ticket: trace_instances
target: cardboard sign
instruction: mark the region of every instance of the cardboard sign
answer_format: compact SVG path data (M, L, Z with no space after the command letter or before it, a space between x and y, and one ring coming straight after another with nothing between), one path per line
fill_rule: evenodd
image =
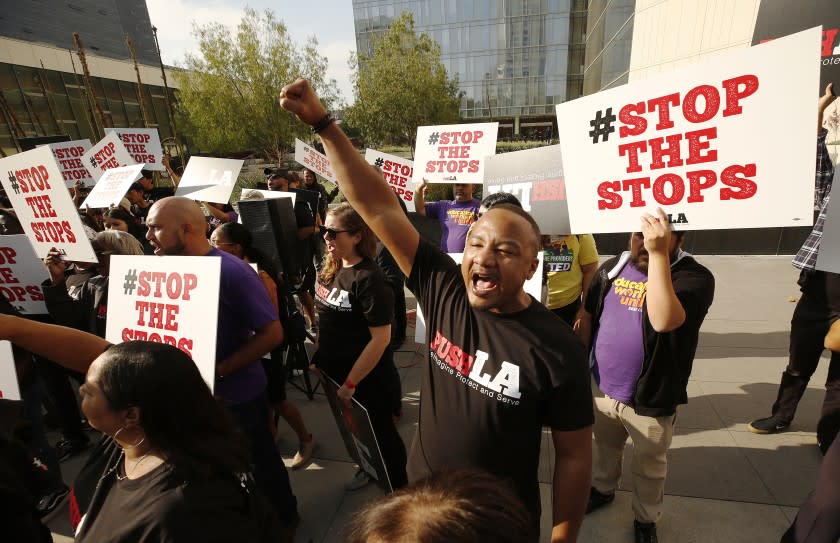
M248 195L252 193L257 193L263 195L264 199L287 198L292 198L292 206L294 206L296 194L292 192L277 191L273 191L256 189L242 189L241 194L240 201L244 199Z
M85 153L82 161L94 179L98 180L104 172L110 169L122 166L131 165L136 163L128 152L115 132L111 132Z
M103 173L80 207L81 209L92 208L107 208L113 206L118 206L130 187L132 183L141 177L141 171L144 167L143 163L134 165L124 166L110 169Z
M35 253L26 235L2 235L0 239L0 292L20 314L48 314L41 285L44 280L49 280L49 274L45 266Z
M337 391L340 386L322 370L322 381L327 399L345 444L348 453L361 468L386 492L393 491L388 473L367 410L355 398L351 399L353 405L349 408L341 403L337 396Z
M105 128L105 133L109 134L114 131L118 136L134 161L139 164L146 164L146 169L157 171L166 171L162 163L163 152L158 131L156 128Z
M76 182L80 181L86 186L91 186L96 182L93 178L83 162L83 158L86 152L89 151L92 145L89 139L87 139L48 144L48 146L52 151L61 171L65 183L68 188L74 186Z
M116 344L124 341L141 340L169 344L180 349L192 358L212 392L214 386L216 359L216 342L221 258L212 256L189 257L185 256L137 256L113 255L110 260L110 278L108 294L108 318L106 328L106 340Z
M415 211L414 194L414 187L409 184L413 176L413 161L404 158L367 148L364 160L371 164L381 168L383 177L388 183L390 187L404 202L408 211Z
M295 143L295 161L314 172L318 175L334 183L339 182L333 172L330 162L325 155L321 153L311 146L296 138Z
M820 76L819 95L823 93L828 83L835 82L835 93L840 92L840 10L837 0L809 0L803 4L802 0L761 0L754 30L752 44L755 45L815 27L822 27L820 58L812 60L820 64Z
M487 123L432 126L418 127L414 161L415 165L413 180L416 185L425 179L430 183L465 183L482 184L484 176L485 157L495 155L498 122Z
M0 160L0 181L38 257L43 259L52 247L57 248L66 260L86 262L98 262L85 232L81 220L65 185L60 171L50 148L45 146L11 156Z
M800 226L811 224L814 162L814 125L819 66L814 60L819 55L820 29L812 30L718 57L711 61L560 104L556 106L572 233L626 232L639 230L640 216L661 206L676 229L707 229Z
M487 158L485 173L483 197L499 192L510 193L518 198L523 208L533 216L543 234L569 233L570 229L561 151L559 145L555 145L495 155Z
M192 156L189 161L177 188L175 195L189 198L193 200L227 204L244 162L243 160Z
M538 301L540 301L542 296L543 258L544 258L543 251L539 251L537 256L539 261L537 269L531 279L527 280L524 284L524 290ZM425 320L420 306L418 303L416 311L415 342L422 344L426 342L426 329ZM460 267L463 258L463 253L447 253Z
M0 341L0 399L21 401L22 399L16 373L11 343L8 341Z
M840 168L836 168L832 184L831 196L828 205L816 263L816 269L823 271L835 273L840 273Z

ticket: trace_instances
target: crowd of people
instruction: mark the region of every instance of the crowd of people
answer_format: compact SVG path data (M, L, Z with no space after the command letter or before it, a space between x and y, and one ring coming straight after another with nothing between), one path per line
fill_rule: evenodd
M279 104L317 132L348 202L329 207L338 190L328 192L312 171L267 170L267 190L313 192L294 201L294 243L279 248L295 253L299 267L282 270L255 246L253 233L229 204L197 203L153 184L147 174L134 184L119 207L84 212L97 264L67 263L55 249L43 261L50 278L42 285L49 315L26 320L0 295L0 339L12 341L24 408L0 400L0 471L7 480L1 491L16 498L9 527L33 541L51 540L42 520L70 494L71 519L77 541L292 541L301 516L288 474L277 447L278 419L284 419L300 444L290 467L304 467L317 445L298 408L286 396L285 349L308 333L313 342L312 372L336 383L338 401L348 407L354 400L367 409L393 492L356 513L342 535L347 542L408 541L520 542L539 539L541 504L537 474L544 427L549 429L554 450L551 502L551 542L576 541L585 515L614 501L628 436L633 443L632 484L633 533L636 542L657 542L667 473L667 458L679 406L684 403L701 326L714 298L715 281L711 272L682 248L686 232L673 232L663 210L643 215L626 251L601 263L592 235L545 234L512 194L496 193L477 201L469 184L455 184L452 199L426 203L423 183L416 192L416 213L440 222L441 240L424 240L379 171L365 162L304 79L283 88ZM838 275L814 270L833 174L820 117L817 144L817 222L796 260L803 292L792 321L791 355L771 417L750 423L756 433L784 431L825 347L833 351L818 440L826 456L817 486L782 541L829 542L840 538L839 453L836 437L840 420ZM188 356L172 346L137 341L113 345L105 340L110 255L216 256L221 262L217 332L214 396ZM417 431L408 450L397 429L403 394L392 354L406 339L404 285L414 294L427 326ZM62 479L60 461L91 449L72 490ZM544 258L543 300L528 295L523 286L536 272L540 252ZM54 449L46 440L42 406L56 419L63 436ZM0 209L0 234L22 233L13 211ZM345 487L353 491L371 482L362 465ZM833 99L830 87L820 101L820 116ZM92 449L85 425L102 434ZM79 412L70 379L81 382ZM460 265L445 253L463 253ZM176 187L179 176L166 163Z

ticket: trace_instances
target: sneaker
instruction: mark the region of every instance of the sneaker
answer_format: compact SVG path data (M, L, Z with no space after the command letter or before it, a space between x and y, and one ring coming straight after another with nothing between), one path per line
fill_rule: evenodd
M348 491L353 491L358 490L364 487L370 483L370 479L369 475L365 472L360 469L356 473L351 481L345 484L345 489Z
M775 434L786 430L790 427L790 422L785 422L774 414L773 416L752 421L749 425L750 431L757 434Z
M59 461L64 461L86 450L90 445L90 441L88 437L82 434L82 437L74 439L69 439L63 438L56 443L55 448Z
M298 469L304 466L310 461L316 444L311 434L308 441L299 443L299 448L294 457L291 464L291 469Z
M634 525L635 543L657 543L658 541L656 527L656 523L642 523L637 520L634 520Z
M41 519L44 520L55 512L65 501L69 493L69 488L65 485L57 490L47 494L41 497L36 506L36 509Z
M615 497L615 493L606 494L599 492L593 487L591 487L586 512L588 514L612 502Z

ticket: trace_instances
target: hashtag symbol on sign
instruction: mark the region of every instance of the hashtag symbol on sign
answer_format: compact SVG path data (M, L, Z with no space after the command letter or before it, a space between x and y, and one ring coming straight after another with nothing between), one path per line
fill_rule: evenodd
M136 269L130 269L124 277L124 284L123 286L124 290L124 294L128 295L133 294L136 286L137 274Z
M384 159L380 157L381 158L377 158L374 163L376 167L382 167L384 163Z
M439 138L439 132L434 132L429 136L428 140L428 144L432 145L436 144Z
M89 161L92 167L97 167L97 163L94 157L92 155L89 159Z
M589 122L593 129L588 133L592 137L593 143L598 143L599 136L603 136L602 142L608 141L609 134L615 131L615 127L611 124L616 120L616 116L612 114L612 108L606 108L606 115L602 116L602 110L597 111L595 118Z
M14 194L19 194L20 192L19 185L16 179L16 177L13 171L9 171L8 174L11 188L16 193Z

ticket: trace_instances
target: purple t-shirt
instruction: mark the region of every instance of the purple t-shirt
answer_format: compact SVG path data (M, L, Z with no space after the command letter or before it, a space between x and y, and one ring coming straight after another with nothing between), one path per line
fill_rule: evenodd
M449 253L460 253L464 251L466 236L471 224L476 220L480 202L474 198L466 202L460 202L453 200L445 200L427 203L425 209L427 217L438 219L442 229L441 241L440 246L443 251Z
M594 352L596 363L593 369L593 374L602 392L623 403L631 403L644 360L644 336L642 324L644 299L646 295L647 275L628 262L613 283L605 298L595 343Z
M240 348L242 344L252 336L254 331L279 318L259 277L249 265L237 257L214 248L205 256L221 256L220 290L217 329L216 361L222 361ZM252 400L265 390L267 382L263 367L258 359L239 370L215 382L215 394L220 397L229 405L236 405Z

